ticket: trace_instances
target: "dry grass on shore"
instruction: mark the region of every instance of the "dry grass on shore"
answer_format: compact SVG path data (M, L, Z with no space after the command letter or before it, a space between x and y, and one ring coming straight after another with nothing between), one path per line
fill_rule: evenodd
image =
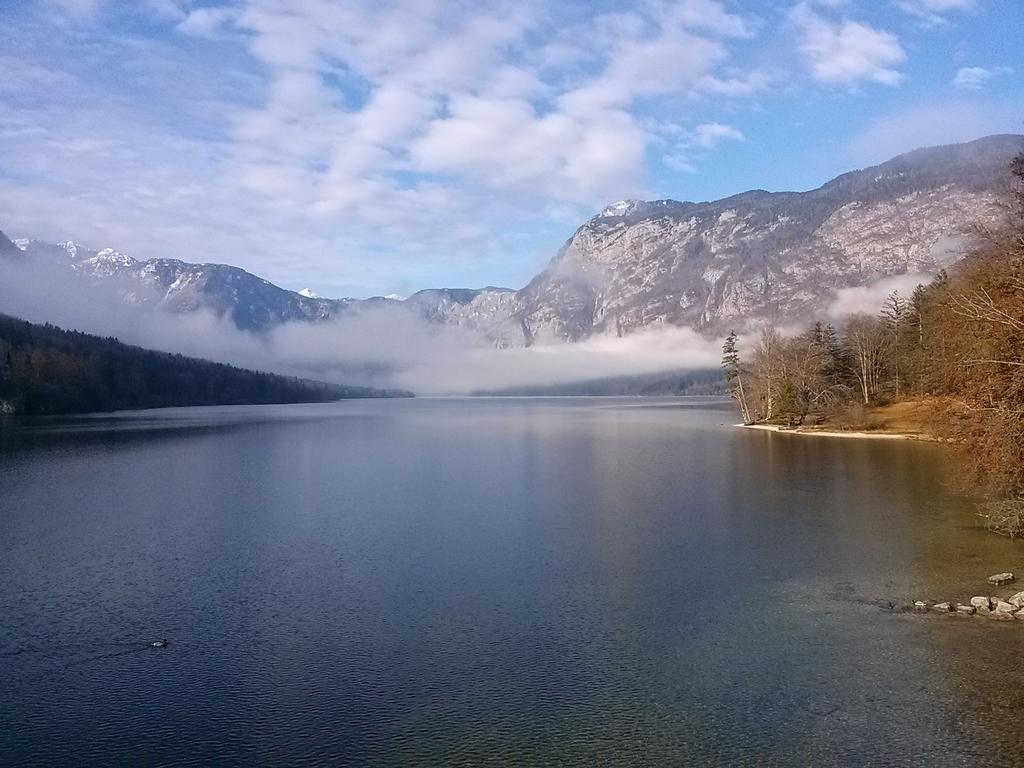
M841 411L831 415L818 424L791 428L768 425L753 425L754 428L823 436L877 438L896 438L926 440L933 439L929 423L938 409L939 401L935 398L907 399L884 405L867 407L856 405L849 406Z
M929 431L928 423L938 404L931 398L901 400L885 405L859 408L855 413L844 412L826 420L822 426L826 429L853 430L867 432L876 432L924 437L928 437Z

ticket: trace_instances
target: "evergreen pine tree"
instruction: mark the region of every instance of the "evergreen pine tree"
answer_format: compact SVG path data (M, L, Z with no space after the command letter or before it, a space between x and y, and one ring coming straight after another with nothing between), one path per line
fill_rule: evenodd
M752 423L743 384L742 369L737 344L737 335L731 330L723 345L723 355L721 365L724 371L730 395L736 400L740 408L744 423Z
M901 373L902 339L908 311L907 302L894 290L885 300L880 316L888 332L890 339L889 350L894 374L895 394L897 398L901 396Z

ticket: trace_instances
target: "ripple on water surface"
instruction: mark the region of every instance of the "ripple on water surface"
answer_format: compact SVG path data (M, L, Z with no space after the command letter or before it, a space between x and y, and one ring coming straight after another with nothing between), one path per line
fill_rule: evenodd
M1024 624L883 612L885 598L956 598L987 591L986 575L1016 568L1021 545L980 531L967 503L943 491L941 449L931 445L809 440L730 428L732 416L719 400L516 400L353 402L313 406L175 410L4 426L0 439L0 762L14 765L207 764L501 765L1017 765L1023 747L1024 675L1018 662Z

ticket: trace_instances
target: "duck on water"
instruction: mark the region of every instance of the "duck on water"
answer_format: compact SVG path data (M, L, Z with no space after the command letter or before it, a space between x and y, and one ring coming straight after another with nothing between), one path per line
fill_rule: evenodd
M157 640L150 643L150 647L157 648L166 648L170 642L166 639L160 639L162 640Z

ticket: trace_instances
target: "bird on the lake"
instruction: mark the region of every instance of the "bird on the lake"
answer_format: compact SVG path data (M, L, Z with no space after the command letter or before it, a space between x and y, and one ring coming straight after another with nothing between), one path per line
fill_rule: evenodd
M166 648L168 645L168 640L166 639L158 640L150 643L150 646L156 648Z

